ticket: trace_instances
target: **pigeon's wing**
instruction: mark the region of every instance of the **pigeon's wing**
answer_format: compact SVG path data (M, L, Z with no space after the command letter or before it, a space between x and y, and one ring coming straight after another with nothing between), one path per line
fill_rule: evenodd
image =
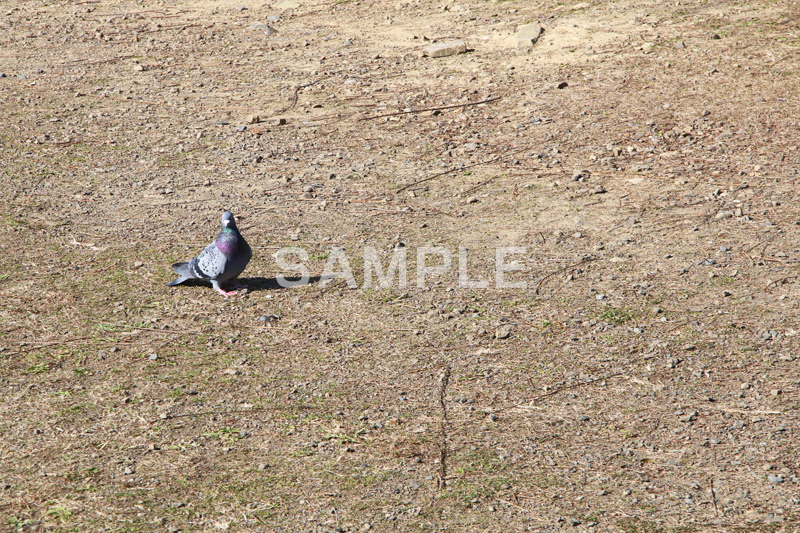
M224 254L219 250L215 243L213 243L208 246L195 258L189 263L189 270L194 277L201 279L210 279L215 280L219 278L224 274L228 264L228 260Z

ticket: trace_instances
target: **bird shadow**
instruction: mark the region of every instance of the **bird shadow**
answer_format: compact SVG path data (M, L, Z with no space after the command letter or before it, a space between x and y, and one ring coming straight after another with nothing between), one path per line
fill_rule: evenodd
M283 289L295 286L319 283L323 279L319 276L310 276L305 283L301 283L302 278L298 277L286 277L283 285L275 278L258 277L240 278L222 284L224 290L229 290L238 283L249 292L254 292ZM192 287L210 287L211 285L208 281L197 279L188 279L181 283L181 285Z
M250 292L256 292L268 290L277 290L299 285L315 284L320 282L321 276L311 276L305 283L301 283L302 278L298 277L289 277L285 278L286 282L282 286L276 278L255 277L245 278L239 278L235 281L244 286Z

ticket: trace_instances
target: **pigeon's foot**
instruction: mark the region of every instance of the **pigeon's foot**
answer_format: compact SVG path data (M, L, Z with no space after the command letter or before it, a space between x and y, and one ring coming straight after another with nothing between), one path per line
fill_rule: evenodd
M239 292L236 290L230 291L226 291L220 288L219 291L224 297L232 296L237 294Z

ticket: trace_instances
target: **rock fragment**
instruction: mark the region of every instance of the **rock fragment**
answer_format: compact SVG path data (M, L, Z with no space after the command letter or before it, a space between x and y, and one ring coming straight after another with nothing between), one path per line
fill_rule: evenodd
M529 48L536 44L536 43L540 37L543 30L539 24L535 23L530 23L519 27L517 34L515 35L515 39L517 48Z
M423 49L423 55L433 58L445 57L455 55L460 53L464 53L468 50L465 42L461 40L456 40L440 43L436 43L428 46Z

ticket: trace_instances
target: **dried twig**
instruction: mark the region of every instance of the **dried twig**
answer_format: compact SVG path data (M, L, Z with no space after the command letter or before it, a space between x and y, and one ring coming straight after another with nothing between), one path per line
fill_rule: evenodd
M126 324L118 324L106 323L102 322L101 324L106 326L115 327L125 328L144 331L151 331L160 333L164 333L180 335L197 335L201 333L194 331L180 331L168 329L162 329L139 327Z
M370 120L387 117L419 113L430 111L459 108L489 103L500 99L502 96L496 96L480 101L470 102L462 104L458 104L420 109L396 112L369 116L358 119L359 121Z
M520 150L507 153L489 160L479 162L459 168L454 168L411 183L400 188L394 193L399 193L419 184L427 182L452 173L462 171L469 168L482 165L494 163L516 153Z
M223 416L233 414L252 413L277 410L284 408L281 406L274 407L269 407L245 409L218 411L207 411L196 413L186 413L174 415L167 415L166 419L171 419L187 417L216 415L219 416ZM148 423L152 425L162 420L160 417L159 419Z
M446 488L447 462L447 434L448 418L445 400L446 390L450 376L450 367L448 366L441 371L439 378L439 401L442 412L442 416L440 422L440 439L438 444L439 450L439 463L438 485L440 489Z
M321 81L321 78L314 81L306 84L297 86L294 91L289 105L286 107L273 113L275 115L279 115L284 113L288 111L293 108L296 104L298 99L298 94L300 90L314 85Z
M625 372L619 372L613 374L590 380L562 387L547 393L534 397L510 407L501 409L502 410L521 407L526 404L540 400L560 393L566 390L588 385L598 382L625 375Z
M501 177L501 175L497 175L482 182L463 192L462 195L466 195L470 194L475 191L481 187L490 183Z
M586 258L581 261L577 263L566 266L562 268L544 276L539 282L533 294L538 294L541 287L546 280L551 277L559 273L561 273L572 268L574 268L586 263L597 259L595 256L590 258Z
M720 516L720 511L718 507L716 493L714 487L714 483L713 476L710 480L710 491L712 499L712 503L716 514L718 516Z
M65 67L70 66L87 61L84 65L95 65L99 64L112 62L116 61L131 58L136 56L133 54L128 54L114 57L109 59L90 61L86 58L69 61L56 66Z
M792 279L800 277L800 276L796 275L792 276L788 276L772 281L764 287L763 291L767 291L772 285L776 285L781 284L790 279Z

